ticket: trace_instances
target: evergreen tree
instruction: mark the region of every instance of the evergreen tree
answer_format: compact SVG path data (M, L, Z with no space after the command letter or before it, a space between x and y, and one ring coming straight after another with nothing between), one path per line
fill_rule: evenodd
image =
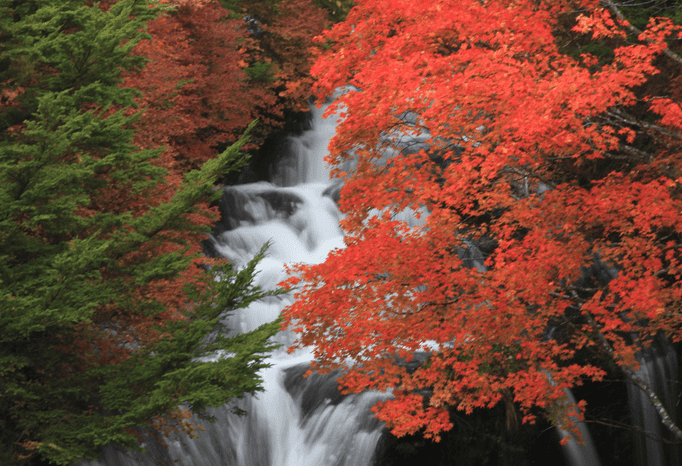
M113 441L126 448L137 449L142 426L192 431L188 413L205 414L205 408L260 389L256 371L264 366L263 353L273 348L267 339L278 330L278 322L233 338L221 336L219 319L226 313L268 295L252 284L257 257L245 270L237 271L221 266L208 273L197 269L196 235L206 230L206 210L197 207L219 193L211 190L217 177L244 164L240 151L245 138L188 175L175 194L156 195L163 188L166 170L154 164L160 150L142 150L132 144L135 90L121 86L121 72L142 68L144 61L130 52L144 36L144 23L157 14L147 0L122 0L108 7L81 0L0 0L0 391L0 464L27 464L40 457L57 464L72 464L82 458L97 458L103 446ZM212 363L210 355L220 352L223 356ZM213 281L216 270L222 280Z

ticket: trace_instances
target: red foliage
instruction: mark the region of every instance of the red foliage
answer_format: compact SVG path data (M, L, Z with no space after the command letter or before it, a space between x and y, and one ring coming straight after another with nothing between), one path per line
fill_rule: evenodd
M312 81L309 75L312 39L325 26L324 11L315 7L310 0L285 1L260 24L261 32L253 33L244 19L236 19L215 0L161 2L156 8L173 8L147 25L151 40L140 43L135 51L150 60L143 72L128 75L125 84L143 92L140 104L144 111L138 130L136 142L143 147L167 146L167 150L178 165L175 169L182 171L197 167L212 157L227 144L235 142L249 123L257 118L261 121L258 130L261 135L283 125L283 110L287 107L298 110L306 106ZM264 79L255 79L244 70L258 64L271 66Z
M273 55L277 57L278 67L276 75L284 85L284 89L279 92L279 96L285 99L285 105L295 110L308 110L308 100L313 82L309 72L314 60L317 49L312 47L312 41L328 24L326 11L315 6L311 0L292 0L281 2L278 6L278 12L264 39L266 49L272 50Z
M269 12L267 33L255 38L243 19L234 19L217 1L207 0L160 1L155 7L166 11L146 26L151 39L139 43L134 52L150 60L143 71L126 75L124 85L142 91L139 100L141 116L136 126L135 144L143 148L166 148L155 163L169 170L166 188L150 190L133 200L123 186L120 192L107 192L110 210L123 202L128 206L137 202L142 212L173 195L180 185L183 174L212 158L227 145L234 143L253 119L260 118L261 135L283 124L283 110L287 106L298 110L307 101L311 80L309 73L312 39L326 24L324 11L315 7L310 0L283 2L277 12ZM183 285L196 280L199 266L206 258L195 258L195 265L172 280L158 281L139 291L140 300L154 301L168 306L170 317L184 302ZM201 251L197 241L188 237L159 239L158 251L140 251L125 260L144 262L160 251L179 250L181 242L187 243L186 256L195 256ZM276 65L272 73L276 80L253 81L244 70L254 63L272 61L268 54L276 57L281 65ZM202 204L189 220L195 225L211 225L218 214L217 209Z
M285 311L286 325L296 325L301 345L313 345L319 371L344 366L343 387L350 392L393 389L394 398L377 406L378 414L400 436L423 428L428 438L450 427L445 410L494 406L510 389L529 422L536 407L567 427L564 389L587 379L600 380L605 373L600 358L612 359L630 378L637 366L631 335L637 333L645 346L658 331L680 342L682 212L681 105L647 84L659 70L654 62L666 46L664 39L679 30L668 22L653 20L639 44L621 43L610 63L585 54L578 61L561 53L554 33L570 2L435 0L359 0L347 19L319 38L332 46L314 66L319 96L325 97L341 86L355 86L335 102L344 117L331 144L329 162L338 167L352 160L341 197L347 248L333 252L322 265L296 267L300 289L297 302ZM601 9L587 8L574 31L621 41L624 26ZM406 208L428 210L424 225L411 228L393 216ZM428 361L411 374L399 360L409 360L415 350L429 353ZM471 266L472 243L485 250L485 271ZM602 281L586 272L597 261L615 277ZM400 144L411 135L426 135L429 147ZM426 404L414 392L422 388L433 391ZM594 7L596 2L581 2L583 7Z
M138 125L136 141L138 145L149 148L167 146L167 152L178 165L174 170L183 172L196 167L215 156L220 148L235 141L251 121L258 117L260 106L276 106L275 96L248 85L246 73L242 69L245 65L241 44L248 37L242 20L228 19L228 12L213 2L193 3L183 2L174 12L162 15L147 25L152 40L141 42L135 52L150 60L143 72L128 75L125 84L141 91L144 96L139 100L144 113ZM170 166L176 166L169 160Z

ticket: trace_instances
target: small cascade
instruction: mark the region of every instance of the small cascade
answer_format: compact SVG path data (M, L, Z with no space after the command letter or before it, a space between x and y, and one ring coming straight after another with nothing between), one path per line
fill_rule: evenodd
M568 442L562 446L562 450L567 466L601 466L600 459L588 427L584 422L579 421L569 413L577 412L577 401L571 389L565 388L566 399L562 407L569 416L572 422L576 424L581 436L580 443L569 431L559 424L556 427L557 432L560 439L568 437ZM549 373L545 372L550 381L554 386L554 381ZM550 338L555 330L551 330L549 334Z
M310 123L311 127L301 135L289 138L288 156L278 167L272 178L273 183L282 186L294 186L306 183L329 183L330 177L330 170L323 157L328 154L327 147L336 130L338 119L335 115L325 118L321 117L328 106L327 104L319 108L313 105L310 109L311 115Z
M239 418L230 412L230 404L209 411L217 419L214 424L203 423L206 429L198 439L181 439L169 443L168 456L182 465L191 466L235 465L242 466L353 466L370 464L376 444L381 434L381 427L377 421L367 414L370 406L378 400L379 395L375 394L364 396L342 397L335 391L336 377L326 377L324 382L335 390L318 393L308 388L316 382L303 379L302 375L308 367L308 356L299 356L292 359L276 357L272 360L273 366L262 373L264 392L239 404L249 414Z
M275 354L270 361L273 366L261 372L264 392L235 404L248 412L244 417L232 413L233 403L207 410L209 415L215 418L214 424L194 418L191 420L205 428L199 438L191 439L184 435L166 440L166 447L151 440L142 445L148 451L144 454L118 451L114 446L108 447L98 462L83 462L84 466L155 466L159 464L189 466L363 466L371 464L377 444L382 433L382 424L370 415L369 408L384 396L375 392L354 396L341 396L336 389L338 374L329 376L314 376L304 380L303 373L309 368L309 354L290 358Z
M665 441L673 440L667 429L662 424L660 418L651 403L648 396L632 382L628 382L628 395L633 422L633 426L642 433L634 433L635 449L635 460L633 464L640 466L675 466L681 464L682 458L682 446L669 444ZM678 373L678 358L675 350L668 340L661 336L655 340L654 344L640 351L637 358L640 364L637 374L652 388L676 423L680 420L678 414L679 410L678 395L681 390Z
M582 441L580 444L574 437L570 439L567 444L563 446L563 452L568 466L600 466L601 464L589 430L587 426L584 422L576 422L581 435ZM565 392L568 399L568 406L576 406L577 402L571 390L566 388ZM569 432L557 426L557 429L561 438L568 436Z

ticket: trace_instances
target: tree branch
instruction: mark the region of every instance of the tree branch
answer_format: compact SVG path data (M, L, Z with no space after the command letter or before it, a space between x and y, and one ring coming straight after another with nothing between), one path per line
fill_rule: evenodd
M620 109L613 108L607 112L607 115L620 121L630 125L635 125L648 130L657 132L661 134L678 140L682 140L682 135L678 133L654 124L639 120L621 110Z
M659 415L663 424L679 439L682 440L682 432L672 419L661 401L654 391L629 365L619 365L624 374L647 395L652 405ZM585 311L583 314L592 328L595 332L602 347L616 362L621 359L613 349L608 341L602 333L598 325L590 313ZM575 298L579 299L575 291L571 291Z
M682 442L671 441L659 435L654 434L650 432L631 425L607 419L586 419L582 422L587 423L601 424L602 425L628 430L647 438L662 443L670 445L680 445Z
M632 33L640 36L644 32L631 25L629 21L625 17L616 4L611 0L601 0L602 5L610 10L616 17L622 21L627 29ZM661 51L666 56L676 62L680 65L682 65L682 57L669 50L670 49L666 48ZM649 39L644 40L649 43L653 43L653 41Z

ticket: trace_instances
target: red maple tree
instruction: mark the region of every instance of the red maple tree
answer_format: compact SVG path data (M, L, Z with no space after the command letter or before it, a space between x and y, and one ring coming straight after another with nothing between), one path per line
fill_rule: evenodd
M147 23L148 40L142 41L135 47L135 53L149 60L143 69L126 73L123 86L137 89L140 93L137 102L142 111L135 127L135 144L146 149L165 148L153 163L168 170L165 189L153 188L130 199L131 194L123 187L118 191L110 190L101 198L108 200L106 205L98 206L104 210L119 209L124 206L138 205L142 212L160 203L169 201L182 184L182 175L213 158L228 145L237 141L245 129L255 119L259 119L260 135L283 125L284 107L298 108L308 100L302 89L308 89L312 38L321 31L325 22L323 10L315 7L310 0L301 0L282 5L277 12L269 12L267 34L254 34L241 16L237 18L217 1L209 0L160 1L153 7L160 10L157 18ZM197 280L202 262L207 262L206 258L198 256L200 245L188 235L184 238L170 238L159 242L159 251L139 251L136 260L143 261L159 252L178 249L183 242L187 244L185 255L192 258L195 266L187 269L172 282L156 282L153 289L139 289L140 296L166 303L171 308L184 305L183 285ZM271 61L261 42L265 42L284 65L274 68L271 79L253 80L247 70L255 63ZM219 213L204 202L188 220L199 228L211 225ZM247 148L254 149L258 144L252 143ZM99 7L108 8L115 1Z
M359 0L347 19L319 37L330 47L313 68L318 96L325 97L344 85L351 88L328 110L342 116L327 159L346 180L341 195L346 249L333 251L322 265L295 266L289 284L299 284L298 301L285 311L285 325L294 325L303 345L314 347L317 370L346 369L339 381L346 391L392 390L393 398L374 407L397 436L423 429L428 438L452 427L446 410L451 407L468 412L513 398L531 423L538 407L554 422L570 426L569 411L583 413L586 405L567 406L564 389L588 379L598 381L604 376L608 360L648 394L666 426L681 440L682 433L653 391L637 373L636 353L661 333L677 343L681 340L682 159L682 118L679 89L653 78L662 70L674 77L681 59L665 43L680 34L680 28L665 18L652 18L645 30L626 40L633 29L611 1L489 0ZM574 41L601 41L612 49L611 56L570 55L558 44L567 35ZM428 213L421 225L410 227L395 216L406 209ZM427 360L411 373L406 366L416 351L427 352Z
M142 91L139 103L144 113L137 127L136 142L143 147L166 147L166 155L170 155L176 172L184 172L214 157L222 146L235 141L250 122L257 118L259 106L275 107L276 99L265 91L248 85L242 46L248 35L243 21L229 18L229 12L214 2L185 2L150 22L147 31L152 39L140 43L135 51L149 60L143 72L128 74L125 85Z

